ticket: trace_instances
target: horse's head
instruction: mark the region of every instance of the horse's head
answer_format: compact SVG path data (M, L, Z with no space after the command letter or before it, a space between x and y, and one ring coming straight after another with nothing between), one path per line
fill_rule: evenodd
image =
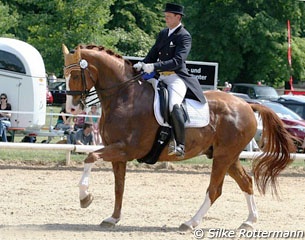
M64 65L65 63L64 72L64 76L66 80L67 92L66 108L67 112L72 112L76 114L80 112L85 106L85 100L88 94L90 89L94 86L96 77L96 70L94 66L90 66L87 59L84 59L82 56L80 46L77 47L77 49L69 52L67 47L63 43L62 48L64 59Z

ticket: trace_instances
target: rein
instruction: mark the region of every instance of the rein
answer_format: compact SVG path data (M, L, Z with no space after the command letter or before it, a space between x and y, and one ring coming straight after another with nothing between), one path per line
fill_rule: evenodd
M144 75L141 73L123 82L116 85L112 86L108 88L101 89L98 91L102 92L111 90L115 88L118 88L128 83L137 81L140 77L140 76Z
M83 59L82 59L77 63L71 64L67 66L64 67L65 76L66 75L70 75L72 71L81 70L81 74L82 84L84 88L84 90L80 91L81 90L75 91L66 91L67 96L68 95L73 95L71 96L80 95L82 100L83 99L87 98L86 97L94 95L98 92L106 92L114 89L119 88L130 83L138 81L143 74L144 73L141 73L123 82L113 86L107 88L90 91L91 90L87 89L86 78L85 71L88 71L91 80L96 86L96 81L94 80L90 71L88 67L89 67L87 60ZM97 97L87 102L86 103L86 104L94 101L99 98ZM108 97L114 94L109 94L111 95L105 96Z

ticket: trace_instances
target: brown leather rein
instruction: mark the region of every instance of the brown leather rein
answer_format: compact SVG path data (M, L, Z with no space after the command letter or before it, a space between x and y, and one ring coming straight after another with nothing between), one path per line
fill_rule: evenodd
M82 59L77 63L71 64L67 66L64 67L64 75L66 76L70 75L72 71L81 71L81 75L82 83L84 90L75 90L73 91L69 90L65 92L67 93L65 94L74 96L76 95L80 95L82 100L87 98L85 97L91 96L97 93L98 92L106 92L114 89L119 88L129 83L134 82L140 79L140 78L143 74L141 73L129 79L128 80L113 86L107 88L95 90L91 91L87 88L85 71L88 71L91 80L96 86L96 80L94 80L92 75L88 67L89 67L87 60L83 59ZM96 100L96 98L88 102L89 103L95 100Z

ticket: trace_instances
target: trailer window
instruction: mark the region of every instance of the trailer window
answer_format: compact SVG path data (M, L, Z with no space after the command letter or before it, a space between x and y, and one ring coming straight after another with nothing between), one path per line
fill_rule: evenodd
M2 50L0 50L0 69L9 70L7 71L12 71L25 74L25 68L20 59L13 54Z

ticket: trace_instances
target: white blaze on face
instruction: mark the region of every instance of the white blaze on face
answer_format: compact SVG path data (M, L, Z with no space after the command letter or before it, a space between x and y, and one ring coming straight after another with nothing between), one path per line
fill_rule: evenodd
M72 95L66 95L66 111L69 113L77 114L81 112L81 109L79 104L76 106L73 105L72 100ZM70 79L71 75L70 73L66 78L65 76L66 82L66 90L69 91L70 91L69 84Z

